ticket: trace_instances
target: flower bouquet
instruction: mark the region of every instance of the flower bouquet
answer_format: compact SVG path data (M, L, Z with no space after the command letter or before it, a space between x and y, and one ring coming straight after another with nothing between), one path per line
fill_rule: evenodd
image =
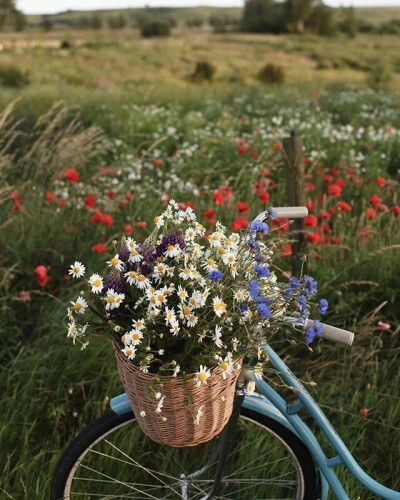
M273 267L275 244L266 238L269 228L265 222L254 221L245 232L229 234L223 224L217 223L214 232L210 234L197 221L193 209L180 210L176 202L171 200L164 213L154 219L155 229L141 245L129 237L125 237L107 262L108 277L94 272L87 281L91 292L82 291L68 309L68 336L86 348L88 333L108 333L112 338L119 374L140 426L153 440L174 446L192 446L211 439L221 431L231 414L236 382L242 365L251 361L256 377L261 377L269 362L262 347L266 336L281 330L287 314L309 317L308 299L316 294L316 282L308 276L279 283ZM313 328L307 329L305 341L309 343L322 333L319 323L314 321ZM76 279L85 275L85 266L76 261L68 271ZM327 303L322 300L319 306L320 312L326 312ZM254 382L249 382L247 390L251 394L255 390ZM90 315L97 320L89 325L85 317ZM271 208L270 219L275 216Z

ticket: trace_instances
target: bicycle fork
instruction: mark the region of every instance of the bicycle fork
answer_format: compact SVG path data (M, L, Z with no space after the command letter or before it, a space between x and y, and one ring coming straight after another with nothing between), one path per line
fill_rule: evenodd
M232 413L222 433L216 438L216 445L209 461L201 470L196 472L194 475L186 476L182 474L179 482L181 490L182 500L189 500L188 495L188 486L192 478L198 477L212 465L215 463L214 461L218 456L217 467L213 484L211 490L206 496L201 498L201 500L212 500L213 497L217 492L221 484L222 477L234 437L236 427L239 419L241 407L245 396L244 390L242 386L238 385L235 390L235 394Z

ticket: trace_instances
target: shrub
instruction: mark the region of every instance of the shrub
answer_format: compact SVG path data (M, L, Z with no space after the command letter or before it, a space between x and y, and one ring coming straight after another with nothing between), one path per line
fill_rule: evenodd
M0 68L0 85L17 88L21 87L29 83L29 76L27 71L23 71L16 66L12 65L2 65Z
M273 84L283 84L285 77L285 73L283 67L279 65L271 63L268 63L262 68L258 74L258 78L261 82Z
M145 22L141 29L141 33L142 37L148 37L159 36L163 37L170 36L171 28L170 23L168 22L157 20L153 20Z
M60 49L62 49L67 50L71 48L71 44L68 40L64 39L61 43L60 45Z
M377 64L373 65L367 77L367 84L372 88L376 90L387 88L390 83L393 77L392 71L386 64Z
M215 66L209 62L205 60L203 61L198 61L196 64L195 69L192 75L191 76L191 80L194 81L202 81L206 80L210 81L214 78L213 77L216 70Z

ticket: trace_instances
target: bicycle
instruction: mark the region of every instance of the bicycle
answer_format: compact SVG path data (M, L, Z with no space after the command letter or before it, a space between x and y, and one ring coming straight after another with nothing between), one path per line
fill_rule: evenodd
M232 416L223 432L212 441L192 448L174 448L157 444L144 435L137 424L126 393L115 397L110 401L111 411L98 419L80 433L63 453L56 467L51 487L51 500L78 498L124 498L145 499L178 498L182 500L294 498L298 500L326 500L330 489L339 500L349 499L333 468L343 464L367 490L387 500L400 500L400 493L386 487L374 480L363 471L307 390L270 346L266 343L264 347L272 365L297 398L295 402L288 403L278 392L251 370L243 370L237 386ZM306 410L326 437L335 452L328 458L316 437L299 415L300 410ZM355 335L351 332L324 324L323 338L350 346ZM280 218L300 218L307 215L306 207L274 208ZM253 395L245 395L244 386L248 381L254 381L259 392ZM299 327L307 328L312 323L295 318L286 318ZM269 211L265 211L256 218L263 221ZM129 439L125 431L129 425Z

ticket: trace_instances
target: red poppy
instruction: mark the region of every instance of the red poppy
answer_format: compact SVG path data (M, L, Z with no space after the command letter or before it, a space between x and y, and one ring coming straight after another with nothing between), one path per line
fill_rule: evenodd
M249 207L249 205L247 203L243 202L238 202L236 206L237 210L242 213L248 211Z
M232 222L231 227L233 230L238 231L242 229L246 229L248 227L249 221L243 216L239 216Z
M360 409L360 414L362 418L366 419L368 416L369 410L365 408L361 408L363 409Z
M306 206L308 210L313 210L315 205L314 206L314 201L310 199L309 198L306 202Z
M372 219L376 218L377 215L375 210L372 208L368 208L366 211L366 216L368 219Z
M370 235L372 231L370 230L372 229L365 228L361 228L360 231L360 235L361 239L367 239Z
M46 191L45 194L45 199L48 203L52 203L54 202L56 197L54 193L50 191Z
M126 207L127 205L127 201L125 200L120 200L119 203L119 208L121 208L121 209Z
M388 208L387 205L380 203L377 207L378 211L381 212L388 212Z
M327 224L323 224L322 226L322 230L324 234L327 234L331 233L331 229L329 225Z
M126 224L124 228L124 233L128 235L131 235L133 232L133 228L130 224Z
M99 168L99 172L102 174L106 174L108 171L108 167L104 165Z
M101 223L103 220L103 215L99 210L95 210L93 215L91 216L90 221L91 223L95 225Z
M224 199L223 195L219 192L215 192L212 196L213 201L218 205L223 205Z
M309 214L311 215L307 215L303 220L305 226L311 227L315 227L318 225L318 221L317 216Z
M19 191L13 191L10 196L10 198L13 202L17 202L22 203L22 200L18 192Z
M245 145L241 145L239 146L237 151L239 155L243 155L248 151L248 147Z
M71 168L69 169L67 169L64 173L64 177L72 183L76 183L79 182L80 178L79 174L75 169Z
M36 279L39 286L43 287L47 284L50 279L47 268L43 265L38 265L34 270L34 271L36 275Z
M378 177L376 180L376 185L379 187L384 187L386 184L386 180L382 177Z
M145 221L140 221L137 223L137 227L140 229L146 229L147 227L147 222Z
M129 201L133 198L133 197L132 193L128 192L125 194L125 199Z
M351 211L351 205L344 201L339 201L337 204L338 208L340 211L344 211L348 212Z
M270 197L269 193L267 191L263 190L262 189L259 193L259 199L261 203L267 203L269 201Z
M346 170L347 175L350 177L354 177L356 173L354 169L353 169L350 168Z
M395 205L393 206L392 206L390 210L391 210L392 213L396 216L400 216L400 206L396 205Z
M336 167L331 167L329 170L332 175L334 176L338 175L339 171Z
M333 244L331 245L340 244L341 241L339 237L331 236L330 239L330 243Z
M67 204L67 200L60 200L58 204L59 204L60 208L64 208L66 207L68 203Z
M106 252L107 250L107 246L103 243L97 243L99 244L95 244L92 248L93 251L98 254L102 254Z
M211 228L212 227L216 226L216 219L212 217L213 218L209 218L208 220L208 224Z
M278 218L272 220L271 223L274 228L274 232L280 232L280 231L284 232L288 230L289 228L289 219L285 218Z
M211 209L210 209L203 211L203 216L206 218L210 218L214 217L215 211Z
M370 203L374 205L374 206L378 206L381 202L381 198L378 195L374 194L370 197Z
M328 186L328 190L327 191L329 195L338 196L340 196L342 189L338 184L332 184Z
M18 212L22 210L23 210L23 206L22 203L21 203L17 201L16 200L13 204L13 212Z
M154 168L158 168L162 167L164 163L162 159L158 158L153 160L153 166Z
M110 199L114 199L115 195L115 192L111 190L107 192L106 196Z
M312 192L316 190L316 187L314 183L312 182L308 182L305 184L305 188L307 192L308 191Z
M333 178L331 175L326 174L325 176L324 174L324 182L328 184L330 184L332 182Z
M274 149L275 151L279 151L283 148L282 147L281 143L275 143L274 145Z
M112 216L108 214L103 214L102 218L102 222L106 225L107 228L110 228L113 224L114 221Z
M263 168L263 176L266 177L270 175L270 169L268 168Z
M90 209L90 208L94 208L96 203L96 198L93 194L89 194L85 199L84 204L85 208Z
M281 256L285 258L290 257L293 253L292 245L288 244L281 247Z
M340 178L339 177L336 181L336 184L342 188L344 188L346 184L344 180Z
M319 212L319 216L324 220L328 220L328 222L331 218L331 214L325 210L322 210Z
M309 242L316 244L321 242L322 238L320 234L317 232L311 232L306 235L306 236Z

